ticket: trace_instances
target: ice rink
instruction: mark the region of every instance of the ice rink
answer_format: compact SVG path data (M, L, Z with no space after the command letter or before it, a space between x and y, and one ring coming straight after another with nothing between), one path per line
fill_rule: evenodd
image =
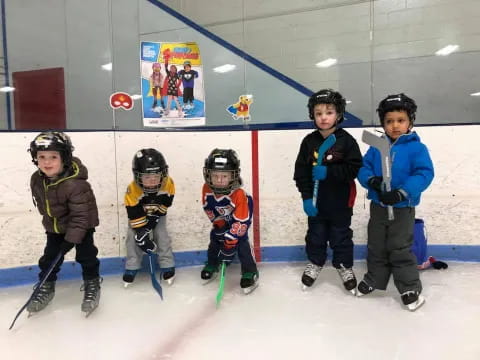
M315 285L307 291L301 291L300 279L304 263L263 263L259 265L260 285L253 293L244 296L239 287L239 265L235 264L227 269L225 293L219 309L215 308L215 298L218 287L218 280L203 286L199 275L201 267L178 268L175 284L169 288L163 283L164 301L162 301L152 287L149 274L141 273L130 287L125 289L120 275L104 277L100 307L88 318L83 317L80 307L83 294L79 290L81 283L80 279L57 282L55 298L45 310L29 318L26 311L18 319L13 330L7 330L13 318L32 292L32 286L25 286L0 289L1 317L0 355L1 360L26 359L38 360L67 359L71 360L122 359L238 360L255 359L358 359L381 360L446 359L480 360L480 344L478 340L480 313L479 263L449 262L449 269L441 271L430 269L421 273L427 303L415 312L405 311L391 280L387 292L378 291L358 299L345 291L335 270L330 265L323 269ZM366 268L365 262L356 262L355 267L357 278L361 278Z

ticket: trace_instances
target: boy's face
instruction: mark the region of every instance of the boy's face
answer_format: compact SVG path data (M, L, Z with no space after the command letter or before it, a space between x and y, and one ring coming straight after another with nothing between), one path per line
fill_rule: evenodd
M156 188L160 185L161 181L161 174L142 174L141 177L141 181L143 185L143 187L148 188Z
M38 167L47 177L52 178L58 176L63 170L63 164L60 153L57 151L38 151L36 159L38 162Z
M316 104L313 110L315 123L317 127L321 130L327 130L333 127L336 123L338 115L335 106L332 104Z
M191 70L191 66L189 65L184 65L184 69L187 73L188 72Z
M228 187L228 186L232 180L232 172L230 171L211 171L211 181L214 186L220 188L224 188Z
M402 135L408 133L411 128L411 123L407 112L403 110L397 111L391 111L386 113L384 119L384 129L386 133L392 140L396 140Z

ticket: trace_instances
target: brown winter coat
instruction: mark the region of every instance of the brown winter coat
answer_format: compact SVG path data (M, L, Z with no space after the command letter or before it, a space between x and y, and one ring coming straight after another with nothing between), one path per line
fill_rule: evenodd
M40 169L31 175L31 189L34 202L40 213L43 217L42 221L43 225L47 232L65 234L65 240L71 243L77 244L82 242L87 230L99 226L98 213L95 196L91 187L87 180L88 176L88 171L78 158L74 157L70 168L58 179L51 182L43 174Z

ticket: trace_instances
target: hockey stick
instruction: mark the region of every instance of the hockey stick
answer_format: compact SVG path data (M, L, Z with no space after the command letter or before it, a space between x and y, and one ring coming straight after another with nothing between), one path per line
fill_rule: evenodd
M220 277L219 288L216 297L216 307L218 308L223 297L224 291L225 278L226 268L226 263L227 262L223 261L221 266L220 273Z
M42 279L35 285L34 290L29 299L28 300L18 312L9 328L10 331L13 327L17 319L20 315L27 307L32 300L38 293L39 292L41 287L46 281L49 276L52 272L54 268L57 264L63 255L63 251L60 251L50 265L50 267L48 268L46 273Z
M320 165L324 156L325 152L329 149L335 144L336 140L336 136L332 133L327 137L319 147L318 151L317 164ZM313 200L313 206L316 207L319 186L319 182L317 179L314 184L313 197L312 202Z
M382 160L382 172L384 187L387 192L391 191L391 166L390 147L390 143L384 134L380 137L377 136L365 130L364 130L362 134L362 141L367 144L378 149L380 152ZM388 207L387 205L388 213L388 220L394 220L394 215L393 208L390 204Z
M149 251L148 255L149 259L149 263L151 279L152 285L157 292L163 301L163 295L162 288L155 275L155 253Z

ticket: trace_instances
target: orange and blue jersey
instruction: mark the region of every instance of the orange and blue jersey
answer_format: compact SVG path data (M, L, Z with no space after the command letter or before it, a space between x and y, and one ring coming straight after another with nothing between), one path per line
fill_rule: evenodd
M235 189L229 195L216 195L208 185L204 184L202 191L202 199L203 209L214 226L218 228L226 227L227 231L224 234L226 245L235 246L239 241L248 240L248 230L252 222L253 206L253 198L245 192L242 188Z

